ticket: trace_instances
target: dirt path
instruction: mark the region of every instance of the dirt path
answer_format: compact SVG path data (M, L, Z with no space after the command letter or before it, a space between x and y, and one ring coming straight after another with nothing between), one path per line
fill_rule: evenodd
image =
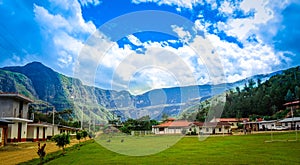
M0 165L10 165L17 164L23 162L28 161L34 158L38 158L37 151L38 147L37 142L25 142L27 143L10 144L4 147L0 148ZM41 142L41 144L47 143L46 144L46 154L60 150L60 148L58 148L54 142ZM72 142L66 147L69 147L75 144L78 144L78 140L74 140L76 139L70 141Z

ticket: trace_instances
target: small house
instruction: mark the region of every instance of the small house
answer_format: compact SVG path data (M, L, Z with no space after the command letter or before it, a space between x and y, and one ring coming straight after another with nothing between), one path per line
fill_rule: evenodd
M155 134L185 134L190 131L193 124L192 122L189 122L185 120L181 120L169 119L168 120L158 125L152 126L152 132Z
M279 124L280 122L282 126L287 128L289 129L293 129L293 130L295 129L300 130L300 117L295 117L291 118L286 118L282 120L279 121Z
M214 118L209 122L225 122L230 124L231 126L231 130L235 130L238 129L238 125L243 123L244 122L250 121L249 120L249 118Z
M227 122L194 122L194 125L198 127L197 132L199 134L213 134L211 135L220 134L231 134L231 124Z

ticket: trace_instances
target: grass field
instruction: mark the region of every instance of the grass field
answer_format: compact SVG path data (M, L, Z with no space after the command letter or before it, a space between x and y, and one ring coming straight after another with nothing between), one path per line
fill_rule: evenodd
M259 134L236 136L214 137L210 137L203 141L199 141L197 137L185 137L179 140L176 144L165 150L156 154L145 156L127 156L108 150L97 142L89 143L81 147L81 149L68 152L66 155L51 161L47 164L130 164L300 164L300 141L284 141L295 139L295 133L276 133L273 137L274 140L280 140L275 142L265 142L271 139L270 134ZM154 141L165 140L169 136L159 136L155 137L144 137L145 141L149 142L149 140ZM122 144L126 147L133 145L136 137L127 137ZM112 140L109 145L114 145Z

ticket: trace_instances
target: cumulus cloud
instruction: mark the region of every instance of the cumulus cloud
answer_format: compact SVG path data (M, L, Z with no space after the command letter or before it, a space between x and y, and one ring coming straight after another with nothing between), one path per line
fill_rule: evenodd
M184 8L187 8L192 9L194 4L199 3L203 2L201 1L203 0L132 0L133 3L137 4L141 3L150 2L157 3L159 5L172 5ZM180 11L180 8L177 8L178 11Z
M83 6L86 6L91 5L96 6L101 4L101 1L99 0L80 0L80 4Z
M50 0L51 5L47 7L35 5L33 11L35 15L35 20L38 22L45 37L44 37L47 41L53 48L52 55L57 56L58 64L61 68L72 67L74 60L77 56L84 42L96 29L95 25L90 21L85 21L82 16L80 4L76 1L71 2L56 0Z
M131 43L121 47L99 31L95 32L96 28L92 22L83 20L81 6L94 5L99 5L100 1L92 0L83 0L79 2L69 3L63 1L51 0L52 6L48 7L34 5L35 20L40 24L46 39L55 47L53 54L57 54L60 67L72 65L78 57L78 61L74 65L74 74L87 84L92 85L96 82L100 84L108 84L115 90L130 90L135 93L139 93L154 88L191 85L213 83L233 82L257 74L270 72L290 60L284 56L289 52L276 51L272 43L265 42L264 29L268 29L267 33L275 35L280 21L280 11L289 3L285 0L282 4L261 0L255 2L248 0L234 2L230 1L223 1L218 4L213 0L209 1L179 0L132 0L136 4L148 2L173 6L179 11L183 8L191 9L195 6L211 3L210 7L226 19L215 22L209 21L200 13L193 13L198 16L194 22L194 31L189 31L179 24L171 27L178 36L179 40L159 41L149 41L143 42L133 34L125 36ZM217 32L222 32L242 43L243 47L221 38ZM236 10L244 13L243 17L235 17ZM178 47L174 47L169 44L184 43ZM86 44L82 43L93 33ZM55 7L61 9L53 12ZM133 44L139 48L133 48ZM199 34L204 32L204 36Z

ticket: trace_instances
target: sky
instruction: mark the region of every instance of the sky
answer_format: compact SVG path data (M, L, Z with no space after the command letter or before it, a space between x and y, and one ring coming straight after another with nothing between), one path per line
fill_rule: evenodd
M127 90L134 94L139 94L152 89L166 87L234 82L254 75L267 73L296 66L300 63L298 42L300 38L300 6L300 1L294 0L273 1L269 0L224 0L220 1L212 0L42 0L0 0L0 67L25 65L30 62L38 61L60 73L81 79L83 83L106 89L121 90Z

